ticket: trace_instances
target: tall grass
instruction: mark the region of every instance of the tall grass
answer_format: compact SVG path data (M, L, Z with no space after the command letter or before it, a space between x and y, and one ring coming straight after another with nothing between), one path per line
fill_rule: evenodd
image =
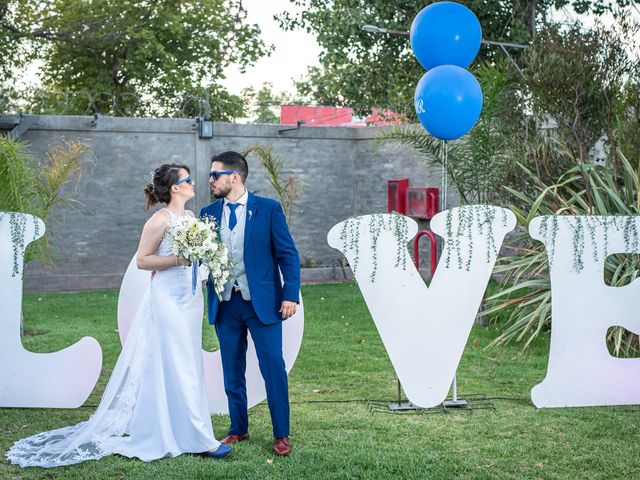
M620 215L631 216L640 214L640 161L631 162L619 151L615 162L610 160L603 166L592 164L580 164L569 169L552 185L545 184L536 173L521 164L520 168L538 195L534 197L507 187L519 206L511 206L518 221L519 233L511 243L518 246L513 255L502 257L494 272L501 276L501 288L487 299L488 309L483 313L490 316L499 312L507 313L503 333L493 341L491 345L500 345L512 342L523 342L525 349L543 331L551 325L551 295L547 255L541 243L531 241L527 234L529 223L535 216L550 215ZM604 278L607 284L613 286L627 285L637 277L640 270L640 263L637 256L618 254L608 256L605 264ZM613 354L618 355L628 355L638 351L638 336L617 326L609 331L609 341L613 342Z

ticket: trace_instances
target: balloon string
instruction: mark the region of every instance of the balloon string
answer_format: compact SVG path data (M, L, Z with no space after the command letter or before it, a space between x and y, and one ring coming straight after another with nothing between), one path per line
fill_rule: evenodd
M442 172L442 206L441 211L447 210L447 205L448 171L448 142L443 139L443 143Z

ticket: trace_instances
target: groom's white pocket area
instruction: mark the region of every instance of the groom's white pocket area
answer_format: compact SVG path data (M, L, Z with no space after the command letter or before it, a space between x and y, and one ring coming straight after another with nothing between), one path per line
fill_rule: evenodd
M135 260L135 255L127 268L120 290L118 305L118 323L121 341L123 344L146 291L150 288L151 272L138 269ZM207 393L211 414L228 414L228 403L224 388L222 369L221 356L219 351L209 352L202 350ZM293 367L301 346L304 328L304 310L301 295L300 302L295 315L283 322L283 352L287 373ZM254 345L249 334L247 354L246 380L248 404L249 408L265 400L266 394L264 383L259 368Z
M96 385L102 366L102 351L97 341L91 337L85 337L65 349L51 353L32 353L23 348L20 336L20 325L22 306L24 252L28 244L43 236L46 229L43 221L31 215L16 213L0 212L0 304L3 308L0 317L0 407L76 408L82 405Z

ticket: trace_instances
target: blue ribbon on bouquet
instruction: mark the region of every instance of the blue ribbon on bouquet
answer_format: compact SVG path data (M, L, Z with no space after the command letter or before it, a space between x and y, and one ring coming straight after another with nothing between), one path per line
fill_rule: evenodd
M198 269L199 261L195 261L193 262L192 263L192 294L195 295L197 285Z

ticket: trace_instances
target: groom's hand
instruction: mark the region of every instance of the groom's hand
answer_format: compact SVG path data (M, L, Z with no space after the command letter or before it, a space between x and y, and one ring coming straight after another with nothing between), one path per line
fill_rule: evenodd
M282 319L285 320L294 315L296 311L297 306L297 302L288 301L284 300L286 301L282 301L280 312L282 315Z

